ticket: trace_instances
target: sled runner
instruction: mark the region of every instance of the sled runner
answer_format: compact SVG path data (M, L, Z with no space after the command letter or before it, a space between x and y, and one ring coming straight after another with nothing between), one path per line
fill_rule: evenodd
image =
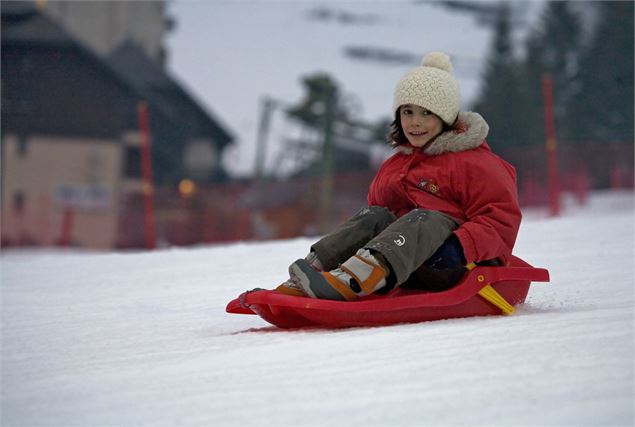
M440 292L394 289L384 295L373 294L352 302L335 301L285 295L272 290L255 290L245 292L227 304L226 312L236 314L257 314L266 321L281 328L294 328L311 326L334 327L377 326L401 323L411 323L452 318L505 314L511 314L515 311L514 306L524 302L532 281L549 282L549 272L542 268L534 268L519 258L513 257L511 266L501 267L479 266L469 271L457 285L448 290Z

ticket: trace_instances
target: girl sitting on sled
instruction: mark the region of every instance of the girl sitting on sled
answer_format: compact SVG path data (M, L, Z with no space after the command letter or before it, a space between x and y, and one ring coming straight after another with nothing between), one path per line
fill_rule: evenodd
M470 263L508 264L522 219L517 198L515 169L492 152L485 139L489 128L483 117L474 112L459 112L459 88L452 74L453 68L449 57L445 53L433 52L423 58L422 65L410 71L398 83L395 90L393 108L394 116L390 136L395 153L383 163L370 186L367 206L312 246L307 256L294 262L289 268L290 278L275 289L283 294L334 300L351 301L376 292L384 292L395 287L441 290L449 288L458 282Z

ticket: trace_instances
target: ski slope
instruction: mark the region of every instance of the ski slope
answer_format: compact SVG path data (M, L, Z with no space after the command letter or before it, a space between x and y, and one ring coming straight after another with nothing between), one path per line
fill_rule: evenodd
M535 212L527 212L515 252L529 262L550 269L552 283L532 285L527 303L514 316L459 319L385 327L332 330L278 330L256 317L225 314L225 303L247 288L274 286L283 279L288 263L306 252L310 239L125 253L99 253L47 251L2 253L2 426L343 425L633 425L633 192L600 192L584 208L568 202L564 216L553 220Z

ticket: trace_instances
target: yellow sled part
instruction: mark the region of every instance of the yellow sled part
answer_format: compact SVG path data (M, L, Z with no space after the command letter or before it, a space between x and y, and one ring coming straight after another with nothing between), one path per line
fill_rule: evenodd
M489 302L500 309L504 315L510 315L515 312L515 308L501 295L490 285L492 284L487 284L477 293L482 297ZM470 270L474 269L477 265L475 263L471 263L467 265L467 269ZM480 283L486 279L480 275L476 278Z

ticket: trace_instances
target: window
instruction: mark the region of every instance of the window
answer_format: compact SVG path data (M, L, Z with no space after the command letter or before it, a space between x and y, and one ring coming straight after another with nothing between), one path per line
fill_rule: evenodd
M24 135L18 135L17 142L17 146L18 156L22 158L26 156L27 152L28 145L26 136Z
M15 214L17 215L21 215L24 213L25 203L25 196L23 192L24 191L16 191L13 195L13 209Z
M125 168L124 173L127 178L141 178L141 152L140 147L127 147L126 149Z

